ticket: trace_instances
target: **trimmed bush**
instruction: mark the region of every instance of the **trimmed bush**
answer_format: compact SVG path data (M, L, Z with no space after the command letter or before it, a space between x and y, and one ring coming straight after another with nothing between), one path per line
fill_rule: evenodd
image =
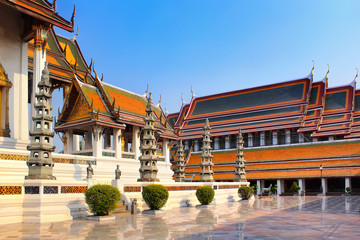
M256 184L250 187L253 188L253 192L256 194L257 193L258 185Z
M240 197L244 200L246 200L250 198L254 193L254 189L251 187L245 186L243 186L238 189L239 198Z
M99 184L93 186L85 191L86 202L90 208L91 212L98 216L101 216L108 215L110 211L114 210L117 206L116 202L120 200L121 195L120 191L116 188L112 186L108 185L103 185Z
M199 201L202 205L206 205L210 204L213 200L215 195L215 192L213 188L209 186L203 186L198 188L197 188L196 192L196 196Z
M298 193L301 188L302 187L298 186L299 185L295 182L293 182L292 187L291 185L290 190L294 193Z
M143 198L148 206L149 206L151 210L158 210L165 205L168 199L169 195L168 190L162 185L157 184L153 184L147 186L143 188L142 194Z
M272 184L271 191L273 194L277 194L277 190L278 188L277 184L274 184L273 186Z

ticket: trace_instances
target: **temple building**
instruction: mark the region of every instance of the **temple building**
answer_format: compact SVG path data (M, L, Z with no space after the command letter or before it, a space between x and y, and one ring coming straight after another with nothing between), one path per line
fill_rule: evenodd
M360 144L360 90L356 90L356 76L354 81L344 86L328 88L328 74L320 81L313 81L313 69L307 77L275 84L200 97L193 97L189 104L183 104L179 112L166 116L184 143L187 160L185 169L187 178L195 174L195 182L200 180L202 129L207 118L210 122L211 130L214 179L218 182L235 180L234 166L234 157L236 153L238 132L241 128L244 140L246 167L246 177L251 183L259 185L259 190L272 184L278 184L278 194L285 194L289 192L291 185L295 180L306 194L317 194L321 190L327 194L344 192L345 187L352 187L353 192L360 192L360 154L359 150Z

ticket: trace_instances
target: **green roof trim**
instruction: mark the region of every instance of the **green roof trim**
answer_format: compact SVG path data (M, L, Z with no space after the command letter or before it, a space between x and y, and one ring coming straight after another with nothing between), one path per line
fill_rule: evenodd
M293 106L291 107L280 108L261 111L256 111L248 113L243 113L226 116L220 117L210 118L209 121L211 123L222 121L226 121L231 120L248 118L255 117L265 116L275 114L285 113L294 112L300 112L301 110L301 106ZM198 120L191 120L186 124L189 125L201 124L205 123L205 119L200 119Z
M253 107L266 106L266 105L283 103L291 101L301 100L303 97L303 93L305 86L305 82L300 83L288 86L285 86L252 92L228 96L221 97L197 102L193 111L192 116L200 115L205 114L210 114L215 112L219 112L240 109Z

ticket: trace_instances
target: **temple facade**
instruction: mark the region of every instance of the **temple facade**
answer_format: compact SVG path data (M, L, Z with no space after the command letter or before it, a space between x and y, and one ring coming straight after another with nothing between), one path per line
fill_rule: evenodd
M234 181L235 176L234 167L234 157L237 152L237 134L241 128L243 136L246 165L246 178L253 184L257 184L260 192L262 187L267 187L271 184L278 184L278 194L285 194L290 192L290 186L296 180L304 193L317 194L321 191L328 194L344 192L345 187L352 187L353 192L360 191L360 180L359 176L360 157L359 153L360 141L359 137L360 129L360 90L356 90L356 84L355 80L346 85L332 88L328 88L328 73L321 81L313 81L313 75L312 71L307 77L264 86L200 97L193 97L189 104L183 104L179 112L167 116L169 121L177 132L184 143L187 162L185 169L187 177L196 174L195 181L200 181L202 132L206 119L208 119L211 127L212 151L214 167L214 179L219 182L226 181Z

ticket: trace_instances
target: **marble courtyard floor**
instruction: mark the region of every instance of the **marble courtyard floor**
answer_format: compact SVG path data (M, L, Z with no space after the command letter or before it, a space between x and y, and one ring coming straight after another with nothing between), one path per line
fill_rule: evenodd
M208 208L199 208L193 207L165 210L155 215L144 214L132 215L128 214L118 215L116 220L105 222L99 222L87 220L78 220L55 223L33 224L16 224L0 225L0 239L138 239L219 239L223 240L234 239L352 239L360 239L360 225L359 216L360 196L347 197L333 196L321 197L308 196L304 197L279 197L272 199L258 199L251 201L244 201L210 205Z

